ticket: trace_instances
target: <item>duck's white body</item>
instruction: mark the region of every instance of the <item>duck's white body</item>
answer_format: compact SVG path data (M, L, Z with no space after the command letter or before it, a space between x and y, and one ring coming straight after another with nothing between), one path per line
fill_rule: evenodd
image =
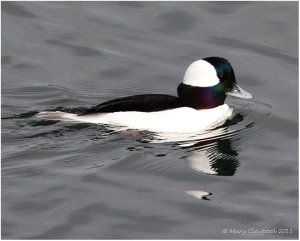
M58 120L71 121L111 125L113 126L126 127L126 129L134 129L147 130L157 132L164 132L187 133L196 132L208 129L221 124L232 114L232 109L226 104L222 105L212 109L202 110L197 110L192 108L186 107L154 112L140 112L134 111L124 112L102 113L86 115L82 116L70 113L60 112L41 112L38 116Z

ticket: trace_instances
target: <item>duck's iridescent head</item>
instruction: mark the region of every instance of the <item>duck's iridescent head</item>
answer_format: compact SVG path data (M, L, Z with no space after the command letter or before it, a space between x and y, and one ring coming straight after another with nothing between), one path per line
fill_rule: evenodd
M239 98L250 99L254 97L237 85L234 72L232 66L226 59L219 57L208 57L201 60L196 61L191 64L186 71L182 82L178 87L178 97L187 105L197 109L207 109L216 107L223 104L227 94Z

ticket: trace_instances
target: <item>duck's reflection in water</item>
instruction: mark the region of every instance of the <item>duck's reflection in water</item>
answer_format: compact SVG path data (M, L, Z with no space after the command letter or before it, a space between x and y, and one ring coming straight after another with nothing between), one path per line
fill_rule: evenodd
M222 126L216 127L213 129L207 130L200 133L172 133L168 132L164 133L142 132L138 130L129 130L125 127L112 127L108 126L107 129L113 131L124 131L123 134L127 137L132 137L139 142L145 143L170 145L176 149L180 149L183 150L184 156L182 157L190 168L195 171L211 175L230 176L234 175L239 165L238 155L239 151L238 147L240 142L241 137L240 132L248 126L236 128L236 124L243 121L244 117L241 113L237 113L231 118L225 121Z
M194 170L202 172L207 174L225 176L230 176L234 175L239 165L238 154L237 146L233 139L219 139L215 140L210 140L209 143L198 143L194 146L193 150L189 151L187 156L184 158L189 167Z
M196 171L212 175L229 176L234 175L239 165L239 161L238 159L240 138L239 131L229 127L233 126L244 119L242 114L238 113L233 118L228 120L221 126L206 132L190 134L186 135L170 133L157 135L158 139L151 141L156 142L176 141L181 148L186 150L186 155L182 157L190 168Z

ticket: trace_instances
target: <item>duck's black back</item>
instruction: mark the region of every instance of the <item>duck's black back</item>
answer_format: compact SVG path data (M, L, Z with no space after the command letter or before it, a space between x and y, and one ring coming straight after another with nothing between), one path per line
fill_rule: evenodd
M103 103L86 110L78 115L85 115L99 113L109 113L116 112L133 111L146 112L161 111L176 108L183 107L183 106L179 98L174 96L159 94L147 94L143 95L137 95L126 97L116 99L109 101Z

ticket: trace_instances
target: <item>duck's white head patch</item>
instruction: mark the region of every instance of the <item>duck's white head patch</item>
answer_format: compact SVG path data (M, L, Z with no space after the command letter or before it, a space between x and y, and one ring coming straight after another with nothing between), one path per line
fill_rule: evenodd
M213 86L219 83L220 81L217 75L217 73L213 65L204 60L198 60L194 62L187 68L183 79L183 83L188 85L200 87L206 87Z

